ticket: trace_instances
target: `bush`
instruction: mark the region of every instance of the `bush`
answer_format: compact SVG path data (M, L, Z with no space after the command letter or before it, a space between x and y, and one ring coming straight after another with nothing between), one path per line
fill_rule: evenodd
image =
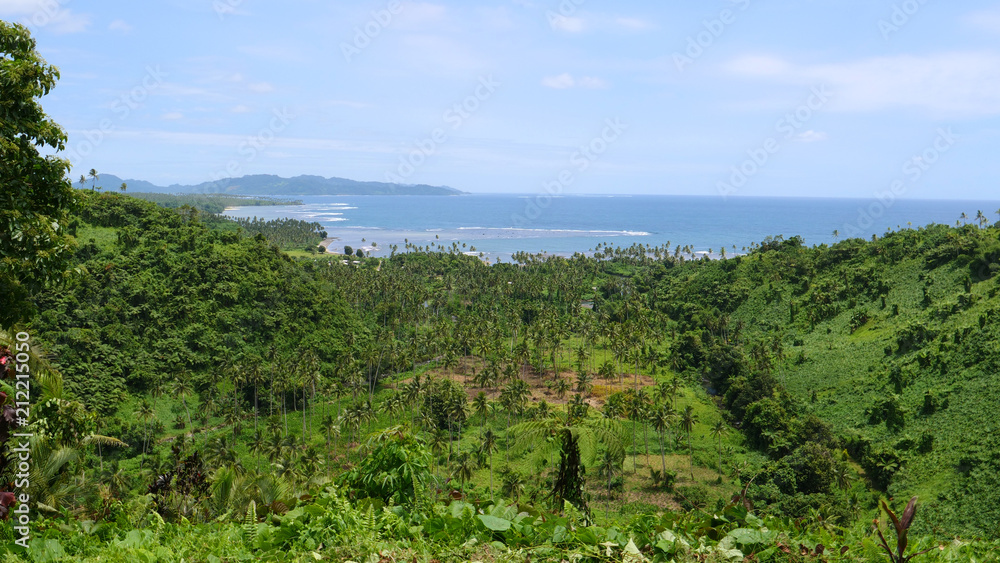
M699 484L695 485L677 487L675 497L684 510L703 509L708 505L709 497L709 491L705 486Z

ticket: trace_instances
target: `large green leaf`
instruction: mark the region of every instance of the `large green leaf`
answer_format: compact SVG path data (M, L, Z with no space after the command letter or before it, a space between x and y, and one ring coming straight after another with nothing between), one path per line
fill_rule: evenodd
M480 519L487 529L498 532L504 532L511 528L511 521L506 519L488 515L478 515L477 517Z

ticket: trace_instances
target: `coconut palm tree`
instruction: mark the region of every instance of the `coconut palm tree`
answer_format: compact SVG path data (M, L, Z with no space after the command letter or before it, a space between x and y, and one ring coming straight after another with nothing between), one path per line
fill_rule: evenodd
M490 489L491 501L493 498L493 455L498 449L498 443L496 435L493 433L492 429L488 429L482 437L482 445L480 449L481 452L489 457L490 473Z
M515 502L520 500L525 488L525 480L523 474L506 466L501 468L502 490L502 495L506 498L514 500Z
M96 170L96 169L91 168L87 176L92 180L92 191L94 191L95 190L96 182L99 176L99 174Z
M622 472L624 460L615 456L610 450L604 449L601 452L598 462L598 472L600 476L606 479L607 486L606 497L606 519L609 518L611 491L612 481L614 476Z
M665 458L664 435L665 431L669 429L676 415L670 405L662 404L652 409L650 413L650 422L658 433L661 456L662 471L666 475Z
M694 479L693 472L693 447L691 441L691 434L695 425L698 420L697 414L695 414L692 406L688 404L681 415L680 423L681 427L686 433L689 447L689 455L691 463L691 474L692 480Z
M571 384L563 378L559 378L555 383L555 391L558 398L563 399L568 391L571 389Z
M144 463L149 441L149 423L156 418L155 412L147 399L143 398L136 410L135 414L139 420L143 421L145 426L143 452L143 456L140 462L140 470Z
M471 478L476 467L475 457L468 452L461 452L456 458L456 465L452 475L461 481L461 493L464 498L465 495L465 484L467 480Z
M715 423L710 432L713 437L717 438L718 442L718 470L721 477L722 474L721 462L722 456L722 436L728 433L728 427L723 420L720 420Z
M187 397L194 392L193 386L191 384L189 375L186 371L182 371L174 381L173 390L174 394L181 398L188 421L188 426L191 427L192 425L190 414L186 400Z
M265 451L267 443L263 433L257 429L247 444L250 451L255 454L256 458L255 460L257 472L260 473L260 454Z
M487 424L487 418L491 410L491 405L485 392L480 391L474 398L472 402L473 412L480 417L481 422L480 437L482 437L482 428L485 428Z

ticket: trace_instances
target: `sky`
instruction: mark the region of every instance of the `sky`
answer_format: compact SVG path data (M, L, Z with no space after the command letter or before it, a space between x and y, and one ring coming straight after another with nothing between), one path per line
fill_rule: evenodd
M699 2L618 0L366 1L161 0L153 2L46 0L0 0L0 19L24 23L36 38L40 54L62 72L57 87L40 101L48 114L66 129L73 179L90 169L162 185L199 183L247 174L310 175L413 184L447 185L467 192L572 194L611 193L938 199L999 199L1000 163L1000 7L996 2L925 0L727 0Z

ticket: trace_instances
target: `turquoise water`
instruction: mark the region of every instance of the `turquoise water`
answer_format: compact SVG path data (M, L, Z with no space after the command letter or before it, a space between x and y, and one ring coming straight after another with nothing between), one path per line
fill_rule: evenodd
M601 243L625 247L638 243L653 246L690 245L697 251L717 253L723 244L730 254L769 236L802 236L808 245L830 244L839 239L858 236L866 238L892 230L935 223L954 224L964 212L972 223L980 209L992 224L998 220L999 201L979 201L780 198L689 196L546 196L473 194L456 196L295 196L304 202L299 206L249 207L227 210L229 216L274 218L286 217L319 222L331 236L338 238L335 249L347 245L372 251L373 256L387 254L392 243L404 248L404 240L419 246L464 243L492 260L509 261L513 252L522 251L569 255L575 252L589 252Z

